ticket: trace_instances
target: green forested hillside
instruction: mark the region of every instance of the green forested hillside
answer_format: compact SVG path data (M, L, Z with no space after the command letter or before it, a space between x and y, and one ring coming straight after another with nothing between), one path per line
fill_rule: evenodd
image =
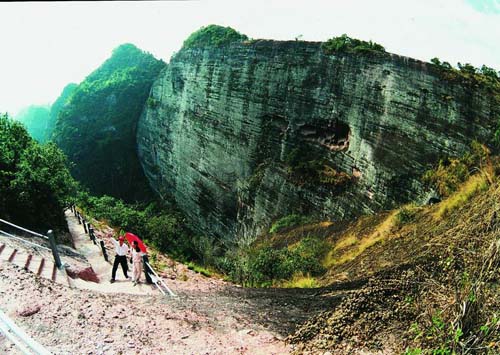
M41 143L45 142L48 138L47 131L47 126L49 121L50 113L50 106L42 106L32 105L22 110L16 115L15 119L24 124L27 130L31 136L36 140Z
M49 229L66 229L66 224L63 213L64 206L68 204L71 197L75 195L76 185L67 168L65 155L52 143L41 145L32 139L24 127L19 123L12 120L6 115L0 115L0 217L45 232Z
M151 54L143 52L131 44L124 44L115 49L111 57L100 67L88 76L74 91L68 103L59 113L53 138L56 143L67 155L69 160L74 163L71 174L94 194L107 194L129 201L148 199L151 193L136 155L136 124L148 96L152 82L165 65L163 61L155 59Z
M67 104L69 100L71 95L77 87L78 85L74 83L69 83L71 84L66 85L60 95L52 105L51 107L49 120L47 124L47 140L52 138L55 127L57 120L58 115L62 108Z

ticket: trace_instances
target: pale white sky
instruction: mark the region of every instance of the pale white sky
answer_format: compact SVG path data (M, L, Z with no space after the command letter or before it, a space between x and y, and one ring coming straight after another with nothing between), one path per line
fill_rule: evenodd
M110 56L112 49L121 44L129 42L168 62L173 51L177 51L188 36L202 26L214 23L232 27L252 38L287 40L303 35L303 40L320 41L346 33L350 36L366 40L373 40L385 46L388 51L428 61L436 56L453 64L469 62L476 66L485 64L500 71L500 0L307 0L303 1L285 0L198 0L200 1L81 2L0 3L0 111L14 114L27 105L53 103L65 85L71 82L80 82Z

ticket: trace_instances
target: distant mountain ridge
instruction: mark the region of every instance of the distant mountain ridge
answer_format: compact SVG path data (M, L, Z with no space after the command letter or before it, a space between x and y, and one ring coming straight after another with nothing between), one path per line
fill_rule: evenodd
M77 85L76 83L67 84L60 95L52 105L31 105L21 110L14 118L16 120L24 124L32 138L33 138L40 143L45 143L51 139L53 134L58 113L67 102Z
M37 142L43 143L48 140L49 136L50 136L48 126L50 119L50 105L31 105L21 110L15 115L14 119L22 123L26 128L31 137L33 137Z

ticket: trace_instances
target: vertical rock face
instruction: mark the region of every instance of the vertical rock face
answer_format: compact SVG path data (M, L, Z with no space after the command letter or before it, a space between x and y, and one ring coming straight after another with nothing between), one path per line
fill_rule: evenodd
M274 220L290 213L310 214L337 219L346 218L383 209L423 196L422 173L441 157L463 154L473 139L489 141L495 126L492 99L478 88L474 90L441 79L430 64L397 56L325 55L318 43L261 41L229 44L225 47L181 50L153 85L148 103L139 121L137 137L139 158L152 187L162 196L172 196L200 232L223 238L243 237L258 234Z

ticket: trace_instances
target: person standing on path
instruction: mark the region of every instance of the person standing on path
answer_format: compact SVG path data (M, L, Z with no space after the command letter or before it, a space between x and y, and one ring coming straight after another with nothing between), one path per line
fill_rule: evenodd
M140 283L140 279L142 270L142 258L144 254L139 247L137 241L133 241L132 244L132 256L133 272L133 276L134 286L138 283Z
M125 278L129 278L128 274L127 255L129 250L128 246L124 242L125 237L121 236L119 237L118 242L111 234L111 239L114 244L115 248L115 257L113 266L112 271L112 276L110 281L111 283L115 282L116 272L119 264L121 264L122 268Z

